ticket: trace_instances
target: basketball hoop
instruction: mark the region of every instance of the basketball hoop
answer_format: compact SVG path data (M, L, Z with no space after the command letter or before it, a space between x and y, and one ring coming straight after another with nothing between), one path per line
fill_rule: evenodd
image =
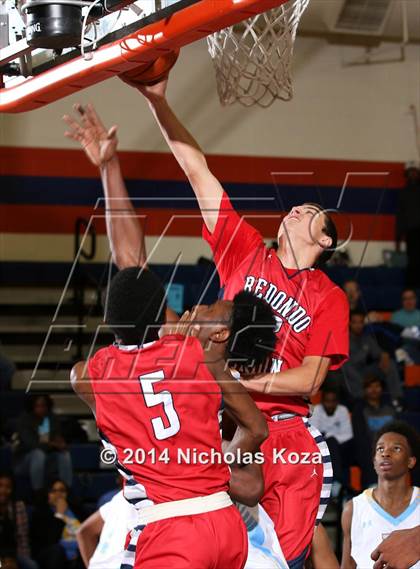
M310 0L290 0L280 6L269 11L254 16L245 21L212 34L207 38L209 52L215 67L218 92L222 105L232 104L237 101L246 106L257 104L262 107L269 107L275 99L290 100L293 95L291 76L291 66L294 42L299 21Z

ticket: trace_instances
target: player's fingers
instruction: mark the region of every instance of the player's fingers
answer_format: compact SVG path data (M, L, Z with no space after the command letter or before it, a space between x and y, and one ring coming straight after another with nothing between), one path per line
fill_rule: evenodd
M107 134L107 138L109 139L113 139L116 138L116 134L118 129L117 125L113 125L109 130Z
M82 138L84 131L84 129L80 126L78 122L74 120L71 116L67 115L63 115L63 120L71 130L67 131L71 133L75 136Z
M81 128L80 125L71 115L65 114L64 116L63 114L62 120L68 124L71 128L75 130L79 130Z
M81 121L83 125L89 127L89 126L93 126L85 107L79 103L77 103L73 105L74 110L80 118Z
M77 141L81 138L79 134L78 136L75 132L69 131L65 131L64 134L65 137L70 138Z
M189 332L190 336L194 337L198 337L198 336L200 332L200 327L198 324L194 324L196 325L191 326Z
M378 559L380 555L380 551L378 546L371 554L371 559L375 561L378 560Z
M106 130L105 127L95 109L92 104L89 103L85 108L85 111L91 121L97 126L105 130Z
M178 322L178 326L180 326L184 324L188 319L189 321L190 313L189 311L185 311Z
M373 569L383 569L384 565L386 565L385 561L384 560L382 555L380 555L377 560L374 564Z
M83 117L86 114L83 106L79 103L75 103L73 106L73 108L75 111L76 112Z

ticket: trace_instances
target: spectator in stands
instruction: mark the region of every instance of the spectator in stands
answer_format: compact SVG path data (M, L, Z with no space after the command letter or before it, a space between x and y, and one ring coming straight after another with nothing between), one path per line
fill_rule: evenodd
M420 364L420 310L417 309L417 297L415 289L407 288L402 293L401 299L402 301L402 308L394 312L391 317L392 324L401 332L400 337L400 346L396 352L397 359L408 364Z
M416 290L407 287L402 293L401 299L402 303L402 308L392 313L391 322L395 323L403 328L416 327L420 327L420 310L417 309L417 299Z
M124 497L121 489L111 500L103 505L83 523L77 533L77 539L81 555L87 569L119 569L123 559L125 539L127 534L136 524L137 514L135 508Z
M350 311L362 311L363 309L361 301L361 293L359 285L356 280L346 280L343 285L343 289L349 301Z
M352 448L353 431L349 412L345 406L339 404L337 391L332 387L325 387L322 392L322 403L315 406L311 419L311 423L315 427L324 435L330 451L333 465L334 479L341 484L348 485L348 469L352 462L352 457L353 453Z
M376 478L371 459L371 449L376 432L395 418L396 413L394 408L383 401L383 385L381 379L372 374L366 377L363 383L364 391L362 400L357 402L354 406L352 416L352 421L354 437L354 446L357 461L361 469L362 477L362 487L366 488L375 482Z
M405 423L396 421L387 425L376 434L373 450L373 462L377 477L377 485L347 503L342 516L342 522L344 538L343 547L342 569L373 568L372 549L383 546L383 539L396 530L407 530L418 526L420 513L419 488L411 486L409 474L420 458L419 435ZM403 548L397 555L391 553L394 559L415 561L418 556L419 547L415 546L412 552ZM395 565L384 558L374 567L396 569ZM415 566L410 563L398 563L398 567L408 569ZM410 540L404 542L404 537L400 546L409 546ZM380 556L375 554L375 560ZM413 537L419 533L415 531Z
M0 558L2 561L2 568L7 565L2 560L9 559L9 565L13 561L19 569L38 569L37 563L31 559L31 553L30 549L28 519L26 508L23 502L14 500L14 480L12 474L7 472L0 472Z
M398 203L396 219L396 248L399 252L401 240L405 239L406 245L407 261L406 284L416 288L420 286L420 214L420 171L417 164L413 163L406 164L405 174L406 180L405 188L398 192Z
M48 488L48 496L39 501L35 507L32 518L32 546L35 558L40 564L43 569L81 569L83 565L79 553L76 535L84 516L82 511L73 503L69 504L68 489L65 483L60 480L55 480Z
M16 451L16 473L21 474L29 473L32 487L36 492L44 487L47 468L53 462L58 469L58 475L70 488L72 481L72 466L70 454L67 449L66 443L61 434L59 418L53 412L53 403L49 395L35 395L29 397L26 403L27 409L19 418L17 432L19 442Z
M391 358L387 352L381 350L373 336L364 333L365 314L355 311L350 315L350 353L349 360L343 365L343 371L346 382L346 388L353 398L359 398L363 396L363 379L368 373L373 373L383 380L393 402L397 405L403 394L402 389L401 382L396 364Z
M6 356L0 352L0 390L6 390L10 389L13 376L16 370L15 366L11 360Z

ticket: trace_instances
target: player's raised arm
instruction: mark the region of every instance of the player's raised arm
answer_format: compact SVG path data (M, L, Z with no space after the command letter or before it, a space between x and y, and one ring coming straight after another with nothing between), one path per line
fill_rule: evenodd
M69 128L65 135L80 143L90 161L99 168L105 197L105 204L107 233L113 260L119 269L127 268L133 266L146 266L146 253L143 230L127 192L122 175L117 152L117 127L114 126L107 130L92 105L75 105L74 109L77 114L77 120L68 114L63 117Z
M205 225L203 236L208 242L212 250L222 285L239 263L257 248L264 245L261 234L234 210L220 183L209 169L203 152L196 141L178 119L172 110L166 99L166 89L167 79L153 86L137 87L147 99L158 124L171 150L187 177L195 193Z
M180 122L166 100L166 91L167 79L155 85L139 87L139 89L147 99L150 107L162 132L164 137L176 159L186 175L196 195L204 221L209 231L213 233L218 217L218 213L223 194L222 186L209 169L203 152L194 138Z

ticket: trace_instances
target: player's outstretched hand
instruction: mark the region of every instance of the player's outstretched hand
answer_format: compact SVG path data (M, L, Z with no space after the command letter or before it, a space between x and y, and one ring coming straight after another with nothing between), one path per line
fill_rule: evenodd
M420 559L420 525L414 528L405 530L399 530L392 532L390 536L383 540L379 546L372 553L371 557L375 562L373 569L404 569L408 569L416 564Z
M63 119L70 129L65 132L65 136L79 142L89 159L95 166L100 167L104 165L115 156L118 142L116 134L117 130L117 126L113 126L107 130L92 105L83 106L77 103L73 108L77 115L78 121L70 115L64 115Z

